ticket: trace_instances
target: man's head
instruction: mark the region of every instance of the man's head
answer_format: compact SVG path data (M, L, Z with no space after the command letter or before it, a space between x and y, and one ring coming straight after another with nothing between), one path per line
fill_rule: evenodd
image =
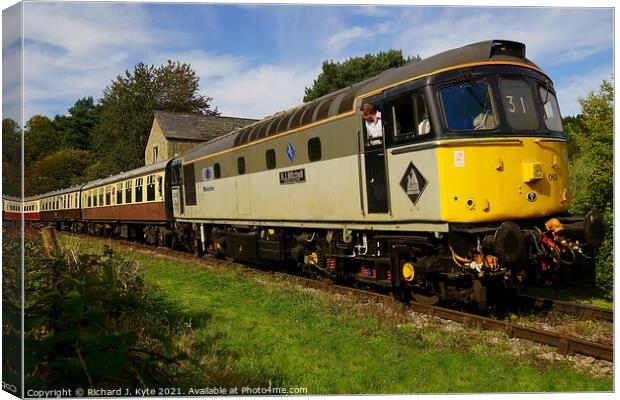
M377 111L374 105L370 103L365 103L367 104L363 104L360 108L361 115L363 120L370 122L374 122L375 120L376 115Z

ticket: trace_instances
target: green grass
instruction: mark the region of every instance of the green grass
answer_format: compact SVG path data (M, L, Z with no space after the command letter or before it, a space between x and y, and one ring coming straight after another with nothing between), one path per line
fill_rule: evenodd
M276 387L307 387L308 394L425 393L608 391L613 389L611 377L597 377L578 371L566 361L549 361L536 358L536 348L516 355L512 345L502 334L461 328L444 329L446 324L435 320L418 327L377 307L357 304L350 300L295 286L293 278L269 275L242 268L209 267L195 262L176 261L134 252L130 254L139 261L147 279L159 287L168 300L177 304L184 312L200 321L208 314L208 321L196 325L191 337L182 338L185 343L207 343L203 350L208 357L225 357L226 367L235 377ZM81 241L82 251L100 250L101 242ZM494 338L497 344L490 343L488 338ZM64 238L65 243L76 240Z
M613 308L613 298L609 298L605 292L597 288L593 285L577 285L569 287L561 286L556 288L546 287L537 287L533 286L525 288L524 293L529 295L554 299L557 300L568 301L611 309Z

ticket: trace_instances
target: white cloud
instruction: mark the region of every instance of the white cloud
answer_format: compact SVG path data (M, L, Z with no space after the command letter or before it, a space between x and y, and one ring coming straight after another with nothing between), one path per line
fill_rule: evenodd
M575 75L566 77L560 80L555 82L555 87L561 112L563 116L576 115L582 111L579 103L579 98L584 98L588 95L590 91L597 91L600 85L603 80L611 80L613 70L606 68L599 68L586 74Z
M239 70L218 79L201 79L201 84L205 89L206 94L214 98L214 103L223 115L253 118L262 118L275 113L301 104L304 91L304 87L311 85L313 80L319 74L319 69L302 65L261 65L254 68Z
M373 32L366 28L358 26L354 26L354 27L341 31L331 36L327 41L328 50L332 53L339 53L342 49L358 39L366 38L371 38L374 34Z
M47 109L46 115L65 111L76 100L85 96L92 96L96 99L100 97L103 89L120 73L133 65L135 54L139 54L140 50L156 46L161 41L153 29L147 29L149 21L139 5L104 3L25 3L24 14L25 47L24 52L24 79L25 115L27 119L31 116L44 110L46 104L62 104L60 100L71 99L64 110L54 106L54 111Z
M420 13L416 10L403 12L397 24L404 27L394 39L394 44L408 54L419 54L424 58L449 49L480 41L495 39L506 39L526 43L528 57L539 64L554 65L581 60L612 46L613 26L613 14L607 10L552 8L547 9L541 8L532 9L522 8L507 9L489 8L448 8L431 15Z
M16 121L21 125L21 104L22 100L21 83L21 74L22 68L21 57L22 55L19 44L21 41L21 5L17 5L3 11L2 18L2 42L3 46L2 71L2 108L3 118L11 118Z

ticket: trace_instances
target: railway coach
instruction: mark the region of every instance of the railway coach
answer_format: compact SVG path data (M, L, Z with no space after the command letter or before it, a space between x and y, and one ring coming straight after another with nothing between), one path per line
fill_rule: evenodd
M40 220L55 225L58 229L77 231L77 227L81 223L80 194L81 185L46 193L40 196Z
M168 182L166 175L166 169L171 160L166 160L160 162L91 182L84 185L80 190L82 219L76 230L96 234L109 236L113 235L128 239L144 239L146 243L154 245L165 245L171 243L172 210L169 198L169 191L164 190Z
M603 228L601 215L593 212L584 218L568 216L568 152L559 109L551 78L525 56L525 44L496 40L472 44L385 72L377 76L237 130L194 149L171 161L171 189L176 239L199 252L223 253L248 262L271 262L292 259L309 272L370 285L387 287L401 295L432 303L442 299L477 303L484 308L489 288L504 287L533 273L540 274L575 261L585 247L601 244ZM371 138L359 109L377 109L382 132L379 138Z
M28 198L23 201L19 198L10 196L3 196L2 200L3 206L3 222L9 224L19 224L23 217L24 221L38 221L40 218L40 196L35 196Z

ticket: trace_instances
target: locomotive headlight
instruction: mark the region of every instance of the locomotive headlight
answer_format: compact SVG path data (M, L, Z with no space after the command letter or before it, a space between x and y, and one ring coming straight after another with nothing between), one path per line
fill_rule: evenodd
M410 282L414 279L415 275L415 272L413 264L409 262L407 262L403 264L402 269L402 275L405 280Z
M523 175L523 182L530 182L541 179L543 176L543 170L541 162L527 161L523 161L522 165Z

